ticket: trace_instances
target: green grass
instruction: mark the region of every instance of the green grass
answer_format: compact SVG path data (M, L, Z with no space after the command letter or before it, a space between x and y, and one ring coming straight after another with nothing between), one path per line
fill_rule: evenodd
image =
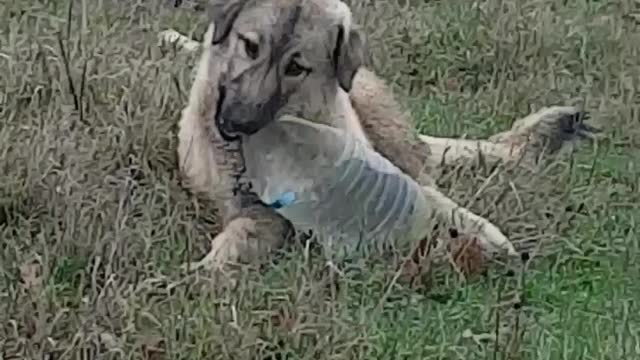
M493 177L478 197L474 195L489 177L490 169L478 170L474 179L449 171L439 181L454 198L497 223L514 240L537 239L545 241L544 255L526 264L493 265L487 276L462 282L450 269L438 270L413 286L396 280L393 261L373 258L359 264L344 264L344 277L326 272L321 255L305 258L299 248L280 257L259 272L248 270L233 289L212 287L205 275L186 275L177 266L206 252L209 237L218 230L210 204L195 201L180 185L175 164L175 127L186 98L193 58L159 51L155 34L170 27L186 32L204 29L203 16L174 9L163 2L88 1L85 13L77 0L69 17L68 2L22 1L0 3L0 330L0 358L77 358L83 351L92 358L242 359L251 358L313 359L640 359L640 267L637 223L640 219L640 170L639 105L640 33L633 1L541 0L497 1L413 1L407 8L390 2L351 1L368 32L373 67L406 95L420 131L436 135L485 136L508 128L514 119L544 105L582 104L605 133L596 147L586 143L540 176L510 170ZM566 206L583 209L572 215ZM70 60L67 73L62 53Z

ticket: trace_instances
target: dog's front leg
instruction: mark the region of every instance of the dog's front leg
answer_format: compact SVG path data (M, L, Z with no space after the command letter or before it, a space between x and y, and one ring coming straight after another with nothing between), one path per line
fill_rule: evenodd
M289 222L270 208L258 203L254 203L242 209L240 215L232 219L227 223L222 232L212 240L210 252L201 260L187 265L190 269L223 270L226 265L237 263L251 263L255 264L274 251L282 247L293 235L293 228Z
M424 193L428 204L432 206L434 211L440 220L450 224L464 234L472 235L476 235L482 246L488 250L493 250L504 251L509 255L517 255L518 253L505 235L493 224L488 220L459 205L432 186L423 186Z
M205 47L198 64L187 107L183 111L179 124L178 141L178 154L180 171L186 186L196 193L205 195L208 199L218 201L223 223L223 231L213 239L211 250L202 261L192 264L195 267L219 267L228 262L253 261L283 244L291 232L291 225L274 210L259 203L255 195L242 192L238 209L234 206L228 207L222 199L229 196L230 169L219 164L221 159L226 161L225 143L210 132L218 130L210 126L215 114L215 105L218 95L214 90L218 74L212 66L210 49ZM213 29L210 27L205 37L209 45Z
M217 94L210 91L210 81L216 81L217 74L211 74L210 64L210 52L205 49L195 69L195 77L190 92L187 106L183 109L179 123L178 138L178 166L185 186L195 193L203 195L210 199L218 198L217 190L222 180L218 171L215 159L215 148L211 142L208 127L212 105L217 99ZM189 39L170 29L164 35L175 41L180 38ZM211 36L212 28L206 35Z

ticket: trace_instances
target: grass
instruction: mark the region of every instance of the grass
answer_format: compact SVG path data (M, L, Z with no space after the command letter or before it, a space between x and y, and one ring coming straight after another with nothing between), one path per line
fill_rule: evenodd
M218 230L209 204L196 201L180 187L175 165L175 127L189 87L191 58L157 49L155 35L172 26L186 32L203 31L202 15L173 9L162 2L84 1L21 1L0 3L0 168L0 359L32 358L223 359L637 359L640 355L640 271L638 233L640 190L639 90L640 48L637 3L627 0L416 1L407 3L351 1L370 38L373 67L408 97L419 129L430 134L484 136L509 127L512 120L542 106L580 103L606 132L596 147L586 144L539 176L509 171L489 178L490 170L480 169L472 181L451 170L440 179L450 195L499 224L514 240L539 239L547 244L544 254L527 263L492 267L487 276L463 281L447 268L412 284L393 280L397 268L387 260L374 258L344 267L344 277L326 272L320 256L305 257L302 251L288 252L259 272L248 270L234 288L212 288L206 276L180 273L178 264L205 253L210 236Z

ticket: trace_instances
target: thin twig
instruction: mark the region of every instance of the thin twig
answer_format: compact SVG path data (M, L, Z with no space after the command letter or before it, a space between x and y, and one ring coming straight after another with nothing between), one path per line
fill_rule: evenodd
M63 41L61 32L57 32L58 43L62 58L63 63L67 77L68 84L70 93L71 93L73 99L75 111L79 111L80 106L79 101L73 81L71 74L69 61Z

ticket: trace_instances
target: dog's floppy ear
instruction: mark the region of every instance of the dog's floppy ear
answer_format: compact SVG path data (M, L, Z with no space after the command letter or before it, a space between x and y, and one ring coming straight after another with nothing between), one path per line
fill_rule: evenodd
M335 46L333 52L333 59L335 70L339 85L348 93L352 87L353 79L357 71L363 63L365 50L364 35L358 29L345 29L344 25L337 25L337 33Z
M228 35L235 20L242 9L249 0L211 0L208 7L209 13L209 17L214 24L214 31L212 39L212 46L221 43Z

